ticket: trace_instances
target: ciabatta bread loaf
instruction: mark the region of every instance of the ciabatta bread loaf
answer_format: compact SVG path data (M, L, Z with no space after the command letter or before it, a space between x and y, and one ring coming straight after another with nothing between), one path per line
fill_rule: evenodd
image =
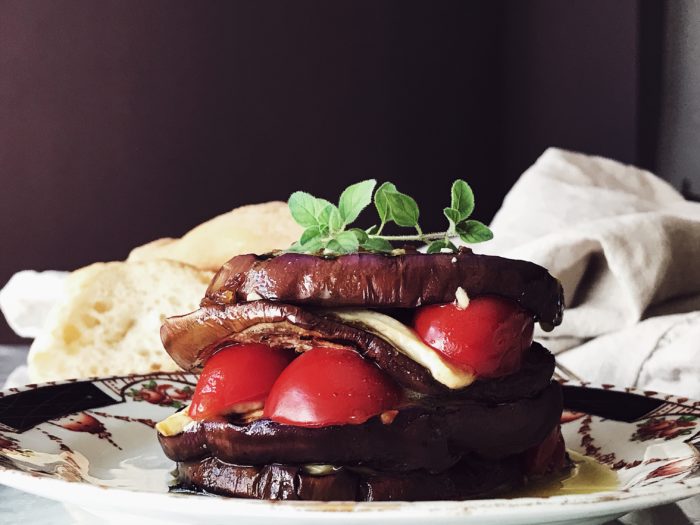
M129 262L158 259L166 259L184 262L200 268L216 271L233 256L246 253L265 253L277 249L286 249L301 236L302 229L292 218L286 203L278 201L242 206L199 225L178 239L164 238L133 249L128 258Z
M30 378L34 382L62 379L179 370L177 366L163 349L159 336L160 325L166 317L195 310L212 276L211 272L178 262L162 260L161 261L96 263L73 272L67 279L64 297L53 309L42 332L32 344L28 360Z

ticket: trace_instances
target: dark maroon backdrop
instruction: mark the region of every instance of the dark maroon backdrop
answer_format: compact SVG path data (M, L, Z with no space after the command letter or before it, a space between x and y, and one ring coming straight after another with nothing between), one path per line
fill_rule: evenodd
M654 158L645 155L639 121L653 114L653 101L641 112L648 84L641 84L644 50L640 44L646 2L597 0L557 1L282 1L0 0L0 285L19 269L71 269L98 260L122 259L133 246L164 235L177 235L207 218L244 203L284 198L299 187L333 198L342 186L367 176L393 181L420 200L427 228L439 226L451 180L463 176L474 185L478 198L477 215L488 221L520 172L551 144L651 165ZM1 327L0 342L10 339L8 329Z

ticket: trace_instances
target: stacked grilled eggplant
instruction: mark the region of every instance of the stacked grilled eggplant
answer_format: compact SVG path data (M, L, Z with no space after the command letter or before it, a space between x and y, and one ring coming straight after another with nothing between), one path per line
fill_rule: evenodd
M290 353L290 369L305 352L348 352L377 369L399 394L377 414L345 422L289 421L261 404L239 404L211 415L181 414L179 428L160 426L159 440L167 456L177 462L177 481L181 488L238 497L293 500L352 500L359 501L460 499L492 496L519 486L530 478L566 470L569 464L559 430L562 401L560 386L551 380L555 358L539 344L533 342L507 374L479 374L420 342L410 324L421 307L461 302L465 313L482 296L510 302L548 330L561 323L564 300L560 283L544 269L532 263L482 255L463 249L456 253L425 254L410 252L393 255L359 253L330 257L288 253L261 256L249 255L234 257L217 272L198 311L166 320L160 333L166 350L184 370L205 370L213 356L239 346L258 344ZM385 332L377 326L377 318L393 329ZM247 373L257 374L254 365Z

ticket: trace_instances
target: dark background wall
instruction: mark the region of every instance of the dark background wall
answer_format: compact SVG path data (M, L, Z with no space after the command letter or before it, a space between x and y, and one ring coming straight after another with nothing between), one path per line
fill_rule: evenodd
M664 26L662 52L662 75L661 106L656 169L675 185L683 187L695 199L700 199L700 2L694 1L666 2L664 13Z
M205 219L245 203L285 198L299 187L333 199L344 185L368 176L391 181L420 200L427 228L439 225L450 182L460 176L472 182L478 198L477 216L488 221L517 177L547 146L554 145L612 157L654 169L654 136L658 114L658 55L661 42L661 3L632 0L436 1L281 1L0 0L0 285L19 269L72 269L94 261L124 258L132 247L160 236L176 236ZM13 340L7 327L1 326L0 342Z

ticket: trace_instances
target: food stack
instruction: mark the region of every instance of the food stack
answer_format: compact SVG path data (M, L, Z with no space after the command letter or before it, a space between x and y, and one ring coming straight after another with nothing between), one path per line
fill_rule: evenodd
M552 381L554 357L532 339L534 323L549 331L561 322L564 303L561 284L543 268L529 262L476 254L465 247L455 252L423 254L409 248L381 254L362 251L337 255L279 252L271 254L235 256L214 276L198 311L166 320L160 333L167 352L185 370L202 371L191 406L158 424L159 440L167 456L177 462L176 481L182 489L239 497L288 500L352 500L356 501L461 499L499 495L545 475L559 475L570 468L559 426L563 398L558 384Z

